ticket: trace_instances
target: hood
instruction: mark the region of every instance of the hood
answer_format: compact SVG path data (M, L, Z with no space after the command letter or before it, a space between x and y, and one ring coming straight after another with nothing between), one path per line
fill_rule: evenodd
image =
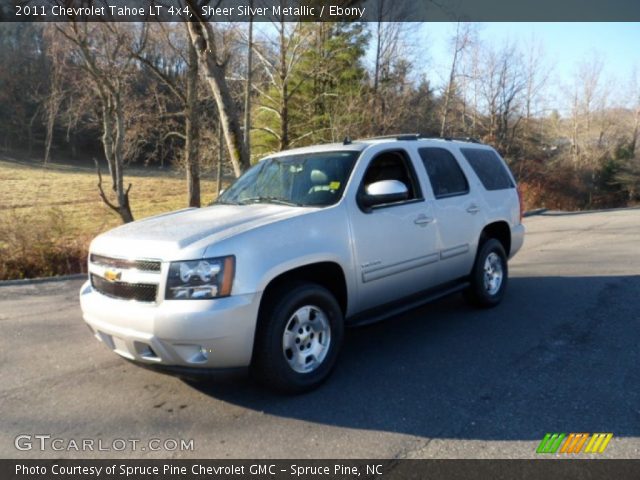
M151 217L120 226L96 237L91 245L91 252L109 256L128 258L143 258L167 260L198 258L202 256L206 248L216 242L237 234L271 223L304 214L316 209L266 204L251 204L247 205L215 205L203 208L192 208Z

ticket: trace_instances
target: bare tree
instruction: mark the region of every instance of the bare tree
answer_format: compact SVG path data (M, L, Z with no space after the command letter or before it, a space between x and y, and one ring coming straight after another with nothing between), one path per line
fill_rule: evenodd
M631 103L633 111L635 110L630 146L630 150L631 156L635 157L636 149L640 133L640 84L638 71L636 67L632 75L630 90L632 99Z
M116 199L115 203L109 200L102 187L101 175L98 185L100 195L104 203L117 213L125 223L133 221L129 200L130 184L125 188L124 183L125 128L125 111L126 93L134 57L128 54L129 45L133 42L131 25L120 23L95 23L77 22L71 19L67 23L57 25L56 28L72 46L79 61L79 67L84 71L99 104L102 123L102 142Z
M453 50L451 65L449 72L448 80L444 95L442 110L440 133L441 138L445 136L447 128L447 123L450 106L458 69L458 65L464 52L473 41L473 31L470 24L457 22L456 32L453 38Z
M384 20L391 14L392 2L381 0L378 3L377 19L374 25L375 36L374 40L375 44L375 54L373 78L373 89L374 93L378 93L382 78L387 74L394 56L397 54L401 44L401 34L403 25L397 22L389 22Z
M544 61L544 52L541 44L536 42L532 37L530 44L525 47L525 64L524 64L526 84L525 89L524 112L524 133L527 138L531 137L531 123L534 116L539 114L543 110L539 105L542 93L548 82L552 70Z
M519 53L515 46L510 44L505 44L499 50L487 49L480 77L480 88L487 111L488 121L488 135L505 153L509 150L522 116L519 112L519 104L526 85Z
M467 48L466 54L461 57L461 66L460 75L464 81L461 84L461 93L464 102L463 115L463 133L474 138L478 136L480 124L482 120L480 110L481 97L483 56L482 45L479 41L473 41Z
M46 166L50 159L50 154L53 141L53 136L55 124L61 105L66 95L63 76L64 73L66 57L63 45L55 41L53 34L56 31L50 28L45 30L46 46L50 66L49 91L46 99L44 103L46 118L45 149L43 162Z
M601 76L603 65L602 60L595 56L581 62L575 72L571 89L572 94L571 115L571 152L574 168L578 168L583 164L594 165L597 155L594 151L593 132L592 128L594 116L599 107L603 106L601 102L605 101L601 87Z
M212 92L218 109L219 116L222 126L225 140L235 175L238 176L250 166L249 154L245 144L240 126L240 114L234 102L225 74L225 69L228 59L220 47L214 27L201 13L201 6L207 0L184 0L197 21L188 22L188 29L191 41L195 48L201 69Z
M585 129L588 136L591 132L593 112L598 101L600 83L603 66L602 60L594 56L592 59L582 62L579 67L578 74L581 90L582 106L581 110L585 118Z
M407 11L397 11L404 6L390 0L378 0L375 4L375 21L370 24L371 41L374 54L373 62L371 102L369 115L372 119L373 131L368 133L381 134L387 133L387 128L392 129L400 110L398 105L389 100L389 89L395 88L394 82L397 78L397 72L402 76L409 71L407 67L411 65L412 49L412 40L416 35L419 25L408 22L392 22L388 19L407 15Z
M187 179L187 202L189 207L201 207L201 199L199 146L198 95L198 77L199 73L197 52L190 39L186 25L180 25L176 28L162 24L154 25L153 31L149 33L146 25L144 29L144 41L138 42L133 54L161 83L165 85L177 101L180 107L180 111L167 113L168 115L184 118L184 132L172 131L167 132L164 137L175 136L184 141L184 161ZM175 61L186 66L186 76L175 75L174 69L168 67L174 64L171 57L175 57ZM184 31L184 42L182 42L180 31ZM167 48L173 53L168 53Z

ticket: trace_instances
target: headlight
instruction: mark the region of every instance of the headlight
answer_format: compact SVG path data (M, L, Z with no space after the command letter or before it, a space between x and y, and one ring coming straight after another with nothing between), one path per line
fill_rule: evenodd
M235 270L235 256L215 258L189 261L171 262L169 269L165 299L207 299L230 296Z

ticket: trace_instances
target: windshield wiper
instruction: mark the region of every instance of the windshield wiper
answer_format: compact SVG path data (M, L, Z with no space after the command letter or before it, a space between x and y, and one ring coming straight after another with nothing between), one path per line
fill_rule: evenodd
M239 203L243 205L251 203L270 203L282 205L293 206L304 206L300 203L298 203L272 196L255 196L257 197L252 197L241 200Z
M215 200L217 201L212 202L212 204L216 204L231 205L239 205L239 203L237 202L219 199Z

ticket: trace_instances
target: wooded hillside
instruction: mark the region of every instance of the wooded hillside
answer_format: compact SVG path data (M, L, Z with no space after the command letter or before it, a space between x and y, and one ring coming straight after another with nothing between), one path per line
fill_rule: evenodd
M433 85L424 73L430 44L416 44L416 29L429 26L398 23L336 23L212 24L203 19L191 24L130 23L0 24L0 149L18 151L45 164L52 160L85 162L94 156L102 161L103 179L99 194L124 222L136 217L128 198L136 195L135 182L127 177L128 166L175 167L185 172L185 206L201 205L200 176L224 173L237 176L251 163L274 151L316 143L402 132L417 132L432 136L473 137L493 145L505 156L523 188L528 206L572 209L624 206L640 199L640 156L637 148L640 120L640 78L618 79L616 90L604 79L602 59L577 60L571 84L557 85L553 63L534 40L527 44L485 42L474 24L459 24L450 39L450 60L441 85Z

